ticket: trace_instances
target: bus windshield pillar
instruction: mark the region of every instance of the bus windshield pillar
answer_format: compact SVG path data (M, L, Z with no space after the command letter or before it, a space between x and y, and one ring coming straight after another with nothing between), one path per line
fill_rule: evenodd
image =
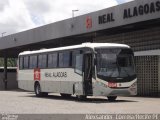
M7 81L8 83L7 78L7 55L5 53L4 60L4 80L3 78L4 85L4 89L7 90Z

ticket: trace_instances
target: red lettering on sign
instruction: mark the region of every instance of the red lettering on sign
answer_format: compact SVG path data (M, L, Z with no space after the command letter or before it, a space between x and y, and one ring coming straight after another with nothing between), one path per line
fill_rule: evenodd
M40 73L40 69L34 69L34 80L40 80L41 78Z
M114 88L117 87L117 83L113 83L109 82L108 85L108 87Z
M92 21L91 17L87 17L86 20L86 28L88 29L92 28Z

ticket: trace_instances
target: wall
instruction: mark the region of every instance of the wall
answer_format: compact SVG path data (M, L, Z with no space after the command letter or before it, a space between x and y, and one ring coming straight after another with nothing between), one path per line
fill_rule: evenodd
M8 76L7 74L8 80L8 90L18 89L16 88L18 88L18 84L16 80L16 71L14 70L12 71L8 71ZM4 90L4 85L3 80L4 76L3 78L3 72L4 71L0 70L0 90Z
M160 27L155 27L151 28L140 30L124 33L122 33L114 35L109 35L98 37L95 39L95 42L104 42L113 43L111 42L118 43L122 43L130 45L133 49L135 51L142 51L149 50L160 49Z
M136 69L138 81L137 84L138 82L138 95L141 96L158 96L158 68L159 56L137 56L136 58L135 56Z

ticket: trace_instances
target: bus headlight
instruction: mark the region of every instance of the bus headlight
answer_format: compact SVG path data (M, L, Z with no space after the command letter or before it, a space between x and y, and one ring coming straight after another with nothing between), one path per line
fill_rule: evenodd
M133 88L137 87L137 82L134 82L131 86L131 88Z
M136 95L137 93L137 82L135 82L131 85L130 90L130 91Z

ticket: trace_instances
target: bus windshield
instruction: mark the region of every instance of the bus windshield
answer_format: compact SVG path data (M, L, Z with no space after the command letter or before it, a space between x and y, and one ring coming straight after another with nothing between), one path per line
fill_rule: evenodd
M103 80L108 81L121 82L130 81L131 77L135 77L134 59L132 50L131 49L121 48L99 48L101 49L96 49L97 55L97 77Z

